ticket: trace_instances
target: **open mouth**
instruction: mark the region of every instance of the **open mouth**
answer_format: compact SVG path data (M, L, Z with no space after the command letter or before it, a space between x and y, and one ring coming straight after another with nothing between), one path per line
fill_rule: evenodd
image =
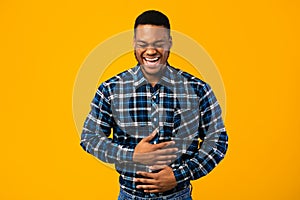
M159 64L160 57L150 58L144 57L143 60L144 60L144 64L152 66Z

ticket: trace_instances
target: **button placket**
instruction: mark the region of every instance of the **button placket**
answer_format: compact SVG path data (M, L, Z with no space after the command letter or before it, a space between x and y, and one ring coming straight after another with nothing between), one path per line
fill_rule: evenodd
M150 102L151 110L150 119L152 126L152 131L153 131L158 128L159 128L159 100L158 96L159 92L159 89L155 91L154 91L149 88L150 96ZM155 137L154 143L158 142L159 134L158 132L157 137Z
M155 100L157 98L152 99L154 98L152 96L151 103L151 121L155 129L156 128L158 127L159 112L158 112L159 110L158 105Z

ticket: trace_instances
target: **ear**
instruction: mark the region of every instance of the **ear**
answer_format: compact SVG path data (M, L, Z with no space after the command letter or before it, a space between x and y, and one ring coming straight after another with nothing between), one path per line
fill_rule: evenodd
M172 40L172 36L170 36L169 39L169 45L170 43L169 50L171 48L173 44Z
M134 36L132 41L133 49L135 49L136 41L135 36Z

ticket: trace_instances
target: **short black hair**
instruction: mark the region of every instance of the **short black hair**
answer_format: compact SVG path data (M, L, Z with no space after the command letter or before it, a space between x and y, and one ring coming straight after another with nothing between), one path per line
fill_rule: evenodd
M136 18L134 26L134 29L136 29L138 25L148 25L146 24L153 25L162 26L170 30L170 25L168 17L164 14L158 11L154 10L150 10L146 11L141 14Z

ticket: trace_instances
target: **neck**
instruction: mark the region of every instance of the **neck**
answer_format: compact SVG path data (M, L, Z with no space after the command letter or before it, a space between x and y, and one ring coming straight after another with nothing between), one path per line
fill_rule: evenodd
M161 73L153 75L151 74L144 74L144 75L147 80L151 85L153 87L158 83L161 77Z
M158 76L153 77L145 76L145 77L151 85L153 87L157 84L160 79L161 76L157 77Z
M154 74L150 73L146 73L148 72L142 68L144 67L141 67L141 70L144 76L151 85L153 87L159 82L166 69L166 65L165 64L164 68L161 69L161 70Z

